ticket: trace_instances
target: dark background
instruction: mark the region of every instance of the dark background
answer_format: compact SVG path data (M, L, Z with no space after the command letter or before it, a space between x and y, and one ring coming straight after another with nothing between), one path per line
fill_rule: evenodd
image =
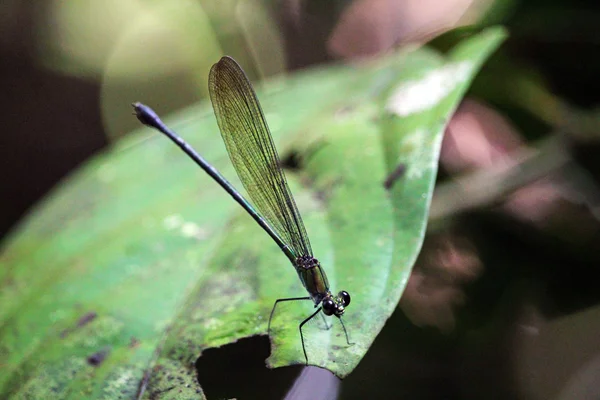
M597 219L598 166L600 39L600 8L597 1L554 1L498 1L469 22L482 24L503 23L512 36L486 67L448 129L442 157L439 183L452 189L452 178L494 170L497 160L509 160L515 150L536 148L547 140L558 142L568 162L538 173L528 182L501 181L509 187L491 201L444 214L445 228L432 227L414 274L422 279L409 285L400 307L356 371L342 385L342 398L494 398L503 399L582 398L582 393L599 393L600 311L597 307L600 224ZM126 132L107 132L101 105L102 79L92 73L79 75L40 61L39 27L56 25L51 1L16 1L0 4L0 103L3 119L0 146L2 180L0 238L11 232L29 209L71 171ZM277 26L287 67L291 70L333 60L348 61L369 57L437 31L435 23L424 28L405 19L394 20L391 27L379 22L392 13L392 1L284 2L264 3ZM250 364L237 372L241 377L261 367L268 350L266 338L257 338L225 347L211 362L209 352L198 362L199 374L208 369L214 375L203 378L208 395L237 395L219 392L229 371L214 367L221 359L226 365L245 353ZM289 368L282 372L268 371L256 381L278 381L280 388L271 394L280 398L299 368ZM478 129L462 133L459 119L466 116L479 122ZM258 396L252 379L248 379L248 397ZM573 171L586 179L573 183ZM362 32L360 46L351 35ZM434 43L443 49L444 39Z

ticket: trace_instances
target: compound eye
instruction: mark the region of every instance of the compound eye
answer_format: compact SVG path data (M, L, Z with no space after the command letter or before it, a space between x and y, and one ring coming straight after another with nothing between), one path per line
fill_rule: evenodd
M341 300L344 307L348 306L350 304L351 298L348 292L344 291L340 291L338 295Z
M336 308L334 301L331 299L330 298L323 300L322 305L322 306L324 314L329 316L333 314Z

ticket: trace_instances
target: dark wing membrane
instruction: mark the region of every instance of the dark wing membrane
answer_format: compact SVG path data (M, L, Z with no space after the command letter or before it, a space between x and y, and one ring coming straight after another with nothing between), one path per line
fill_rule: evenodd
M220 61L212 66L209 77L209 90L213 107L220 130L231 160L239 177L255 207L296 255L313 255L304 225L281 168L279 158L257 97L247 77L236 61L229 57L222 57Z

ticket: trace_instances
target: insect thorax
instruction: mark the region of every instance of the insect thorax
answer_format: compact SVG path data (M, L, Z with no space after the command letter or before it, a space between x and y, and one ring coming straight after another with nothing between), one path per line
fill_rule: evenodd
M308 255L302 255L296 258L296 266L299 268L306 269L310 269L316 267L320 267L320 264L318 260L312 256Z
M296 269L301 280L305 288L309 293L315 304L319 304L325 297L330 296L329 286L327 277L318 260L312 256L306 255L296 257Z

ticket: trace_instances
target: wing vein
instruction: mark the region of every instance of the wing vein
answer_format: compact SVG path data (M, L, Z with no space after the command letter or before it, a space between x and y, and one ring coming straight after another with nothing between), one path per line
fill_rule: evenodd
M223 57L219 62L213 65L209 77L209 90L218 125L231 160L234 167L254 206L263 217L297 256L306 255L312 256L312 249L302 220L280 164L279 158L263 113L255 93L247 77L239 65L231 57Z

